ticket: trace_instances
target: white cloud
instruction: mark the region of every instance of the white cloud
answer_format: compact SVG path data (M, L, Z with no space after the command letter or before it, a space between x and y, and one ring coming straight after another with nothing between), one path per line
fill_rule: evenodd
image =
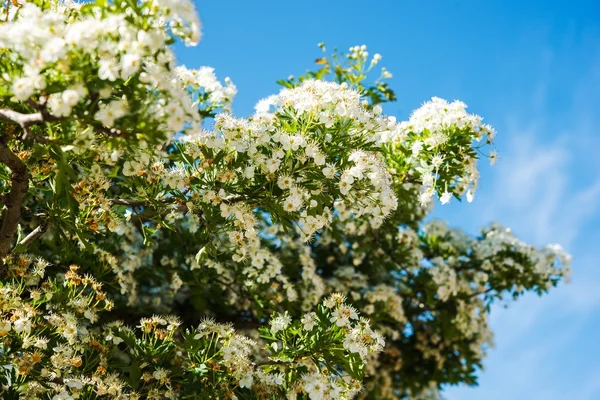
M600 94L595 88L600 87L600 70L594 67L574 83L572 99L566 99L561 121L547 108L548 97L553 95L547 82L542 82L527 101L523 102L507 119L506 127L498 133L506 138L500 149L500 158L494 169L485 172L483 178L493 182L483 187L471 209L463 211L462 218L473 218L480 226L496 220L512 228L519 237L534 244L560 243L573 253L574 259L572 284L561 286L542 298L530 294L510 305L508 309L494 308L491 317L491 325L496 334L497 347L485 362L486 370L480 374L480 388L456 388L447 390L445 395L449 400L482 399L491 400L495 399L560 400L564 399L591 400L600 398L600 369L590 367L597 366L597 360L584 355L597 339L596 329L589 327L590 319L600 314L600 270L598 266L600 234L600 176L592 171L600 171L600 158L596 156L600 143L597 127L600 121L596 111L600 105ZM600 60L600 52L592 59ZM576 352L582 355L574 361ZM573 371L572 365L580 367Z

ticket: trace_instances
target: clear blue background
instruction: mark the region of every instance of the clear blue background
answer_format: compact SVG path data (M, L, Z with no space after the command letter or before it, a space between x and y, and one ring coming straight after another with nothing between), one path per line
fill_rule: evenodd
M494 309L491 318L497 346L490 354L478 388L448 388L443 394L449 399L600 400L600 269L598 265L600 242L600 162L599 151L600 95L600 1L413 1L215 1L197 3L204 26L204 36L198 48L177 47L178 60L190 67L212 65L221 79L229 75L239 88L233 111L238 115L249 115L256 101L279 90L274 80L305 72L320 54L316 44L321 41L344 50L353 45L367 44L371 54L382 53L382 64L395 75L391 82L400 99L385 110L403 120L424 101L433 96L462 100L499 131L496 145L501 157L494 168L483 166L481 188L474 203L436 206L435 214L473 233L490 221L500 221L511 227L520 237L535 244L560 243L574 255L572 284L560 286L545 297L528 296L515 303Z

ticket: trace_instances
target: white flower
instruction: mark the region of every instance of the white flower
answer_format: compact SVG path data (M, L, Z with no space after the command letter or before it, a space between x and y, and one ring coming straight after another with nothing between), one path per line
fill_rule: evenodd
M123 341L124 340L117 336L113 336L109 334L110 335L107 335L105 339L108 341L112 341L115 345L117 345L123 342Z
M326 162L326 157L320 152L318 152L314 154L313 158L316 165L324 165Z
M328 165L322 169L322 172L325 177L329 179L332 179L335 175L335 170L333 166L329 165Z
M138 71L141 65L141 57L137 54L130 53L125 55L121 59L121 74L123 78L126 78Z
M98 319L96 312L93 310L88 308L88 309L85 310L84 315L89 321L94 322Z
M249 388L252 386L253 380L253 376L251 372L248 372L241 380L240 378L239 384L241 388Z
M333 312L330 321L335 323L339 327L346 326L350 324L350 319L358 319L358 314L354 308L345 304L341 304L338 309Z
M321 400L325 399L325 396L328 386L322 379L321 377L315 374L316 375L312 375L304 377L304 388L305 392L309 395L310 400Z
M28 334L31 332L31 322L28 318L21 317L14 322L13 327L15 331L19 333L24 332Z
M474 199L474 191L471 187L471 189L467 190L466 194L466 198L469 203L471 203Z
M285 314L280 314L276 317L270 321L271 329L272 333L276 333L288 327L291 322L291 318L287 312L283 313Z
M118 76L118 67L114 60L108 59L104 59L99 61L99 65L98 76L101 80L115 81Z
M423 148L423 142L419 141L415 141L417 142L414 142L411 148L412 154L416 156L416 155L420 154L419 153Z
M68 392L64 391L52 397L52 400L74 400L74 399Z
M490 165L492 166L496 163L498 155L497 151L496 150L492 150L490 153L489 157Z
M254 178L255 174L255 168L252 164L251 166L247 166L244 171L244 176L248 179L250 179Z
M303 325L303 329L309 331L313 329L317 322L317 318L316 313L312 312L308 314L307 314L302 317L301 322Z
M63 100L62 96L58 94L54 94L49 97L48 102L48 107L51 114L57 117L65 117L71 114L72 107Z
M48 63L57 61L65 56L66 52L66 43L64 39L59 37L53 37L45 44L44 48L40 53L40 59Z
M66 385L72 388L78 389L79 390L83 388L83 383L81 380L77 379L72 379L66 378L64 381Z
M24 78L19 78L13 83L12 88L13 93L18 100L24 101L30 98L33 94L35 90L34 82L31 78L27 77L22 77Z
M0 320L0 332L8 333L11 329L11 322L8 320Z
M152 375L154 379L162 383L165 383L167 380L168 375L168 371L165 369L161 368L157 368L153 373Z
M328 308L332 308L336 305L336 301L335 298L331 297L328 297L327 299L323 301L323 305Z
M138 162L134 161L125 161L124 165L123 166L123 174L126 176L132 176L137 175L138 171L141 169L141 165Z
M278 186L282 189L289 189L293 183L293 181L291 177L287 175L282 175L278 178L277 182Z
M441 204L445 204L449 203L452 197L452 194L446 191L440 196L440 200Z
M116 120L126 115L128 111L125 102L121 100L116 100L104 105L97 111L95 115L95 119L99 121L106 126L112 126Z
M63 92L61 96L64 103L71 107L75 106L79 101L80 101L81 97L80 93L76 90L72 89L68 89Z
M434 168L437 169L442 165L443 161L443 156L439 155L436 155L432 158L431 163Z

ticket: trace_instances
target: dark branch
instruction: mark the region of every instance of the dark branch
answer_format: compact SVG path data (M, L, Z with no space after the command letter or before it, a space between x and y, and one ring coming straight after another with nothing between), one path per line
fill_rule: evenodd
M26 140L32 140L32 141L41 143L46 144L54 143L55 141L54 140L44 136L37 135L32 132L31 131L30 127L24 127L23 130L24 132L21 139L25 141Z
M141 200L128 199L120 198L115 199L110 199L109 202L113 205L122 205L132 207L148 207L152 205L152 202ZM239 195L233 195L221 199L224 203L228 204L232 204L243 201L247 200L247 198L243 196ZM176 197L168 197L155 202L156 203L165 205L177 203L180 199ZM180 211L187 211L187 208L180 207Z
M147 207L151 204L147 201L142 200L124 199L110 199L109 202L113 205L123 205L131 207ZM172 204L176 202L177 198L173 197L169 197L161 200L157 203L166 204Z
M241 202L248 199L244 196L240 195L233 195L222 198L222 201L227 204L232 204L236 203Z
M132 207L139 207L146 206L147 202L142 200L122 199L110 199L109 202L113 205L122 205Z
M246 293L242 292L236 288L235 289L234 282L227 282L213 277L212 280L229 289L239 296L239 297L246 298L250 300L254 300L254 298L250 296Z
M265 361L256 363L256 366L277 365L289 365L293 363L293 361L289 361L271 360L267 360L269 361Z
M469 298L473 297L477 297L481 295L485 295L490 293L494 291L496 289L492 287L490 287L486 289L486 290L474 292L468 295Z
M21 215L21 209L29 187L28 176L28 172L25 165L8 147L5 142L0 141L0 162L4 163L12 172L11 181L11 191L7 194L5 203L2 210L4 215L0 229L0 262L10 253L12 246L14 236L16 232Z

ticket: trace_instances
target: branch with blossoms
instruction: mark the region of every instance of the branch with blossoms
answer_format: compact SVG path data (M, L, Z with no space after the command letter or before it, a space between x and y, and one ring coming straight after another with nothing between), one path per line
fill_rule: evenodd
M452 382L474 383L492 338L487 318L494 302L529 291L543 294L567 276L569 257L557 246L538 248L522 243L504 228L492 227L474 237L426 219L435 201L474 200L479 180L478 158L486 157L482 150L493 143L495 131L461 102L432 98L402 123L384 112L385 103L397 98L386 81L392 74L379 66L382 57L361 46L317 59L317 70L279 82L285 88L257 103L253 116L238 119L231 114L231 102L237 89L228 77L221 81L210 67L191 69L176 65L172 44L179 40L193 46L200 39L200 23L190 0L94 1L30 0L23 4L12 2L0 32L0 199L4 207L0 229L0 253L4 262L0 306L0 398L81 399L245 398L374 399L418 398ZM376 69L380 78L369 78Z

